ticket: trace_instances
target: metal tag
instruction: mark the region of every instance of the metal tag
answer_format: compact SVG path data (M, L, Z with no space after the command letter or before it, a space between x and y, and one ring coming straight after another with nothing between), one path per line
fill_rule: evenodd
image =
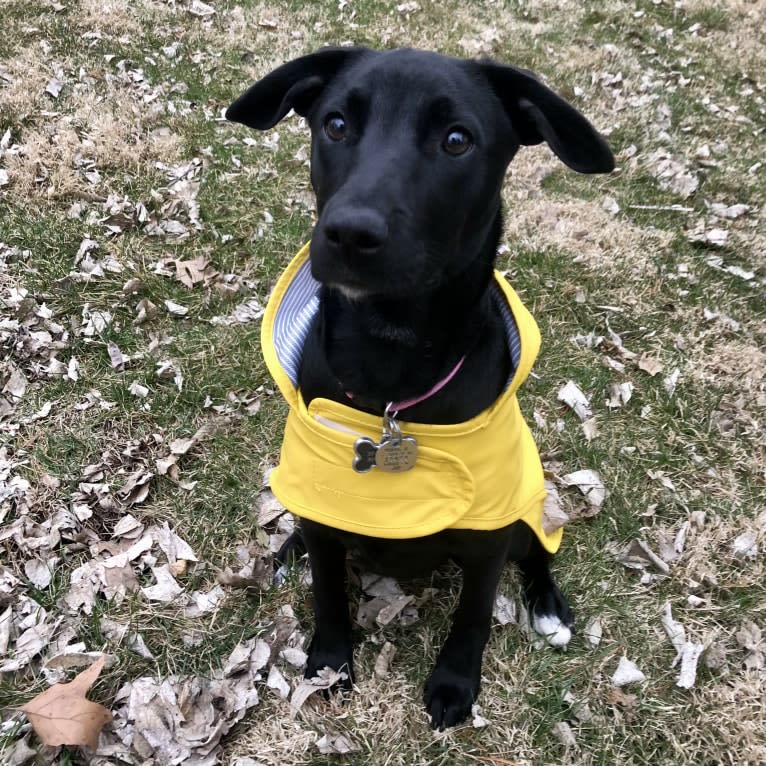
M414 438L401 436L397 439L389 439L378 445L375 457L375 465L382 471L395 473L408 471L416 465L418 451L417 443Z
M354 443L354 459L352 465L353 469L359 473L366 473L376 466L376 454L380 446L368 437L361 437Z
M413 437L403 436L400 426L396 419L396 412L392 412L392 407L389 402L384 412L381 442L377 443L369 437L360 437L354 444L354 458L352 464L354 471L361 473L366 473L376 467L383 472L399 473L412 469L416 464L418 452L417 442Z

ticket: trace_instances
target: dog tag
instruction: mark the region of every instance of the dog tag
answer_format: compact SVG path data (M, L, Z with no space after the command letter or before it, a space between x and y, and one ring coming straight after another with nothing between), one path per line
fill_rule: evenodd
M376 454L379 448L378 444L368 437L361 437L354 443L354 459L352 465L353 469L359 473L366 473L376 466Z
M409 437L401 437L397 439L393 438L383 441L377 448L375 459L375 465L382 471L395 473L408 471L416 465L418 451L416 439Z

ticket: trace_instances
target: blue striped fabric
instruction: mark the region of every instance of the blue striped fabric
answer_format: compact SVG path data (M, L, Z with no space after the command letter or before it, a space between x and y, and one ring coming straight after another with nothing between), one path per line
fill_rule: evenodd
M307 259L297 272L295 277L288 287L275 316L273 341L280 364L294 385L297 386L298 375L303 347L313 319L319 309L319 282L313 279L310 268L310 260Z
M302 350L313 319L319 308L319 293L320 284L311 276L310 261L306 260L287 289L275 316L273 340L279 362L293 384L297 386ZM512 369L508 383L510 383L519 361L521 351L519 334L515 320L499 286L493 283L493 300L504 321L512 363Z

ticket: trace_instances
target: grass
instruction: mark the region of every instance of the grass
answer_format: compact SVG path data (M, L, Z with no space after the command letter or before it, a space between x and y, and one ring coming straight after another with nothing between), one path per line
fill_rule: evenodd
M74 501L86 465L99 464L112 495L138 467L152 470L174 439L190 436L226 405L238 412L224 428L179 459L179 481L155 475L146 501L130 508L100 508L51 552L59 557L51 586L39 590L26 580L23 562L37 554L2 534L3 563L21 580L10 598L0 594L0 613L22 595L63 620L76 641L116 657L90 695L109 706L122 686L142 676L211 676L241 640L268 633L285 604L293 609L301 632L311 632L311 595L297 572L279 589L231 590L218 610L197 619L133 593L120 600L97 600L90 614L67 614L61 606L73 569L92 558L85 528L104 541L128 510L146 525L168 522L200 558L181 580L186 592L211 589L220 570L237 566L237 546L269 543L255 521L264 474L277 460L285 411L260 357L259 323L223 326L209 322L253 296L264 304L272 284L312 227L306 132L295 118L262 135L218 121L221 109L254 79L293 55L346 40L382 47L411 44L457 55L489 55L536 70L606 132L619 158L619 174L584 178L558 164L545 146L522 150L507 182L504 269L538 320L545 343L520 403L529 420L536 411L547 424L534 430L541 452L557 473L597 468L611 493L599 515L570 524L555 574L575 607L579 632L566 654L535 648L517 627L494 625L485 657L480 705L491 725L435 735L428 728L420 697L458 596L459 580L451 569L404 586L407 593L426 597L416 624L357 632L357 691L343 702L309 703L297 716L269 687L259 685L260 702L223 741L222 763L246 756L267 764L583 764L758 764L764 762L762 671L746 671L736 635L745 618L764 628L763 555L738 561L730 551L736 535L754 528L763 548L764 474L764 284L762 212L766 196L761 154L766 43L749 3L625 3L425 4L405 14L392 3L221 2L207 21L189 15L185 6L148 2L99 6L83 0L59 13L43 14L20 2L3 9L7 32L0 44L0 72L11 71L17 83L0 89L0 137L8 127L25 152L0 158L11 182L0 189L0 242L32 253L0 263L0 306L14 288L24 287L66 331L58 359L80 361L79 381L45 375L50 350L28 351L21 332L2 341L3 360L23 369L29 386L10 423L53 403L50 416L2 432L5 452L33 487L28 507L0 500L0 531L23 516L38 530ZM126 196L158 217L171 198L164 169L201 159L198 194L202 227L183 240L152 236L141 222L121 234L106 232L101 199ZM677 689L672 647L659 622L666 601L693 639L718 648L724 663L702 662L694 690ZM689 526L685 548L664 576L648 578L617 563L614 552L637 538L662 551L700 511L706 524ZM234 296L201 284L189 289L156 269L158 262L202 255L222 274L236 274L242 287ZM2 720L15 721L14 708L47 686L37 658L27 669L0 677ZM687 199L660 187L651 156L665 151L700 178L699 189ZM592 331L608 338L612 329L629 351L658 358L664 369L653 377L613 350L581 348L569 339ZM100 242L94 258L112 255L125 269L83 282L68 277L85 236ZM555 394L570 379L590 396L599 432L591 442ZM21 737L39 751L39 762L85 763L78 749L46 750L13 723L0 731L0 761ZM648 674L647 682L627 689L636 699L617 699L609 679L623 653ZM108 635L101 618L116 620L142 635L153 661ZM689 243L686 233L699 222L730 230L725 249ZM340 758L321 754L313 742L325 733L344 733L360 750ZM113 314L110 326L90 339L79 333L83 305ZM734 222L713 219L710 202L746 203L751 211ZM384 640L398 647L388 678L376 679L372 667ZM632 382L633 398L620 409L606 407L610 384ZM750 282L711 267L711 255L756 273ZM110 340L133 359L123 372L112 368L106 349ZM598 616L605 635L596 649L584 641L583 627ZM184 377L183 389L155 372L161 360L171 360ZM67 84L57 100L43 92L58 66ZM134 324L141 298L160 309L144 323ZM261 410L249 416L232 399L258 396ZM94 163L102 177L94 186L83 177L81 159ZM553 732L566 721L577 744L566 748ZM164 310L165 299L189 307L187 317L174 317ZM681 374L672 397L663 381L676 367ZM518 593L516 574L508 571L501 592ZM128 391L135 380L151 389L145 400ZM619 73L623 82L602 85L601 73ZM138 294L122 291L129 278L141 280ZM583 503L573 489L564 493L569 508ZM659 106L668 107L669 124L657 125ZM614 215L603 207L607 195L620 206ZM705 309L737 320L706 319ZM293 685L300 673L281 663ZM179 41L175 58L160 49ZM24 314L32 332L44 325ZM146 566L139 584L154 583Z

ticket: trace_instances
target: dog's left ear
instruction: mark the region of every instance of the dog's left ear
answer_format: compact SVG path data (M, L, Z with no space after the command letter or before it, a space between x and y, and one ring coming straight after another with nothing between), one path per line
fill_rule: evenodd
M607 143L584 116L567 102L543 84L531 71L486 61L478 63L509 116L513 128L521 144L532 145L545 141L556 155L573 170L583 173L605 173L614 170L614 157Z
M228 120L241 123L258 130L266 130L274 126L292 109L302 116L306 115L323 90L336 74L353 60L371 52L360 47L329 47L288 62L274 70L253 85L229 106L225 115Z

